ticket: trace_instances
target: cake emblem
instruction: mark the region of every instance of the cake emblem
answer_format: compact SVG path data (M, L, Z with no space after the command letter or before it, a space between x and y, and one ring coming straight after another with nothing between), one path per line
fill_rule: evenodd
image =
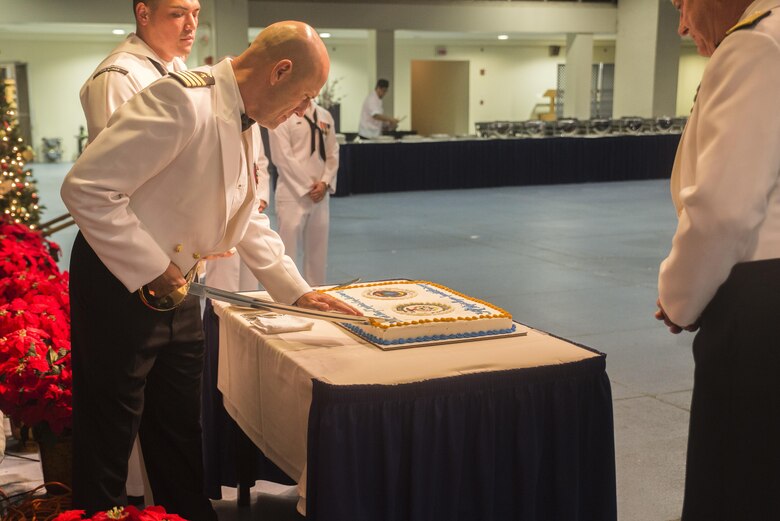
M427 303L413 302L398 305L394 308L396 312L407 315L418 316L425 316L441 314L450 312L452 309L449 305L440 303Z
M386 288L373 288L366 290L363 294L363 296L368 298L384 300L405 299L416 297L416 292L408 289L390 288L384 287Z

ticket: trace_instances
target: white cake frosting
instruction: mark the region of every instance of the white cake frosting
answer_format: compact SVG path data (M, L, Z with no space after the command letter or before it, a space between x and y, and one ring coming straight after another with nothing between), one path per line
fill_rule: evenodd
M511 316L504 310L486 302L462 294L440 285L426 281L397 280L347 286L321 291L344 301L367 315L379 318L371 326L347 323L341 325L358 335L380 345L399 345L434 341L466 339L512 333L516 330Z

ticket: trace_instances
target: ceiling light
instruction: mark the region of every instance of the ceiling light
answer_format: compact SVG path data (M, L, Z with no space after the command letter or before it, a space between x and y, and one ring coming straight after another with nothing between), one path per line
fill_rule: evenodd
M498 41L499 40L508 40L509 36L505 34L501 34L497 36Z
M112 34L117 35L123 35L125 34L125 30L121 29L114 29L113 31L112 29Z
M332 36L331 33L327 32L321 32L323 33L319 33L320 37L324 39L326 38L330 38Z

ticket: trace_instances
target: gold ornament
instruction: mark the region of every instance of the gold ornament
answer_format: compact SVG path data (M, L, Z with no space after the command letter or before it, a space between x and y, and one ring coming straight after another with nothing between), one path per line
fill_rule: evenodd
M31 147L28 146L28 147L20 153L22 157L26 163L32 162L32 161L34 157L34 153Z

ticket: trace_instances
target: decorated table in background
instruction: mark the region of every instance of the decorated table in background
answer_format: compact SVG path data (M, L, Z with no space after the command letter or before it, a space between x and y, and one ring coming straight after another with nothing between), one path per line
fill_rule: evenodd
M611 521L616 519L615 470L611 391L602 354L533 329L525 336L466 342L384 352L328 322L316 321L312 330L265 336L252 326L242 311L214 301L219 323L218 385L228 412L263 453L299 484L299 510L306 509L307 519L340 521L353 519L412 521L432 519L571 520Z
M349 143L341 146L336 197L357 194L420 190L475 188L652 179L669 177L680 134L639 134L626 135L526 138L454 140L407 142L399 141L386 143L378 142Z

